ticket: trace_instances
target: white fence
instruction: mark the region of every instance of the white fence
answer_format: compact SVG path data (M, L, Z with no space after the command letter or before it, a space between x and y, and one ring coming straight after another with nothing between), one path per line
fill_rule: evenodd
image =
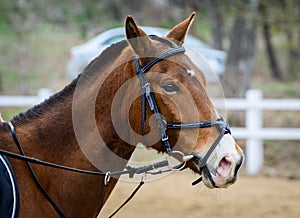
M263 164L263 160L264 154L262 140L300 140L300 128L263 128L263 110L296 111L300 111L300 99L263 99L262 92L259 90L248 90L245 99L225 99L225 110L242 110L246 111L245 118L245 128L232 128L232 133L234 138L241 139L246 139L246 166L248 174L255 175L259 173ZM222 107L222 101L217 99L213 101L217 108Z
M0 96L0 107L31 107L37 104L38 104L53 94L52 90L47 88L43 88L38 90L38 95L36 96Z
M259 173L263 164L263 158L264 154L262 141L267 139L270 140L300 140L300 128L263 128L263 110L297 111L300 111L300 100L296 99L263 99L262 92L259 90L248 90L245 99L225 99L225 106L223 99L214 99L213 102L216 108L222 108L228 110L241 110L246 111L246 117L245 128L238 128L232 127L232 133L234 138L241 139L246 139L246 155L247 159L246 163L246 167L248 174L255 175ZM0 107L10 107L14 106L21 107L29 107L39 103L53 93L48 89L40 89L37 96L0 96Z

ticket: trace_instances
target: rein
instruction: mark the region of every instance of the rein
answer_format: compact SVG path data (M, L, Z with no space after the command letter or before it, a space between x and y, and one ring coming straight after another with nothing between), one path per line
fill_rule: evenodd
M26 164L34 181L37 186L41 191L44 196L48 201L59 216L63 218L65 217L63 213L55 203L48 193L39 181L36 175L29 162L27 161L25 161ZM12 137L13 137L14 141L18 148L22 156L25 156L25 153L17 137L14 127L11 122L8 122L8 124L10 128Z
M61 218L65 218L64 214L52 199L43 186L39 181L30 164L31 163L64 170L85 174L101 176L105 176L104 181L104 190L102 196L98 214L103 206L104 204L104 200L109 182L111 176L118 176L128 174L129 178L133 178L134 174L144 174L155 175L173 171L177 171L182 170L185 166L186 161L183 161L179 164L170 168L169 161L165 160L148 165L143 166L139 167L135 167L127 166L124 171L106 172L92 171L65 166L45 161L40 160L36 158L26 156L21 144L19 141L13 125L10 121L6 123L9 127L13 138L21 154L18 154L1 149L0 150L0 154L9 157L20 160L25 161L26 164L35 183L56 212ZM123 207L131 200L144 183L144 179L142 178L141 182L133 192L128 198L110 217L112 217ZM174 151L173 154L178 153L182 155L182 160L185 160L184 154L178 151ZM164 167L169 167L166 169L158 170Z

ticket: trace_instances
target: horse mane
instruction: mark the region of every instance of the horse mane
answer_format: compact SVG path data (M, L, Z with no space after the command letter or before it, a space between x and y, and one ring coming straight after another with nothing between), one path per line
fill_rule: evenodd
M125 40L121 40L123 41L120 41L111 45L107 48L97 57L89 63L83 71L82 75L90 77L92 77L99 72L103 72L103 69L105 69L107 65L111 64L112 60L115 60L120 54L128 45L128 42Z
M85 68L82 73L79 74L77 78L76 78L68 85L60 91L55 94L51 96L43 102L31 108L24 112L22 112L11 119L15 125L21 125L28 122L28 121L36 119L42 115L46 114L48 110L58 104L62 103L68 97L73 94L76 87L78 81L81 76L84 76L88 78L92 78L103 71L106 67L109 64L119 56L121 52L128 44L126 40L121 41L111 45L107 48L97 57L88 64Z
M39 104L36 105L24 112L22 112L12 118L12 122L13 121L15 125L21 125L28 122L29 121L37 118L46 113L52 106L62 102L66 97L70 95L75 88L79 77L80 77L80 75L75 79L68 85L60 91L57 93L51 96L47 99Z

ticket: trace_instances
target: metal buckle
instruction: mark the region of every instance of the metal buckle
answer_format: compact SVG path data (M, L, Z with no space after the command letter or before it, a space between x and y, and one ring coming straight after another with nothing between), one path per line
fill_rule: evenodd
M164 133L162 135L162 139L160 140L164 141L167 141L168 139L168 135Z
M110 180L110 176L111 178L110 173L112 172L109 171L107 172L106 172L104 180L104 185L107 186Z
M153 111L154 109L154 105L153 100L150 94L151 92L151 88L152 88L150 83L148 82L141 88L144 89L145 89L145 94L151 110Z

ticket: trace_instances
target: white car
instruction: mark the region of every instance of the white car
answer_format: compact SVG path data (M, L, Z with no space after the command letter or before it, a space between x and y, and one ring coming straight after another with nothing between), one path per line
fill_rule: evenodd
M124 28L120 27L121 28L115 28L104 32L98 35L92 39L81 45L75 46L70 49L69 58L67 66L67 73L68 77L72 79L76 77L85 67L92 60L96 57L106 48L112 44L125 39ZM184 46L193 50L199 55L204 58L209 65L213 72L218 76L222 75L225 69L225 65L227 56L226 52L214 49L193 36L188 35L185 40ZM169 31L168 29L153 27L141 27L148 35L152 34L153 35L161 36L166 35Z

